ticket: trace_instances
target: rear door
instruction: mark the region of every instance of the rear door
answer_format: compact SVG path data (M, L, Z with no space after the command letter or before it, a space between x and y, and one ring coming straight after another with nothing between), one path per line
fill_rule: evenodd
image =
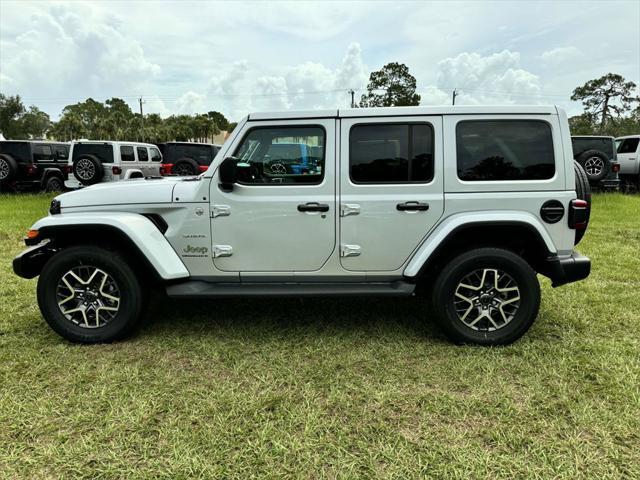
M137 162L137 167L142 173L144 177L151 175L150 167L149 152L147 147L143 146L136 146Z
M442 119L438 116L384 117L342 118L340 130L340 255L343 268L353 271L393 271L401 268L441 216L444 208L443 181Z
M640 152L640 137L630 137L616 140L617 146L617 159L620 164L620 175L634 175L639 173Z

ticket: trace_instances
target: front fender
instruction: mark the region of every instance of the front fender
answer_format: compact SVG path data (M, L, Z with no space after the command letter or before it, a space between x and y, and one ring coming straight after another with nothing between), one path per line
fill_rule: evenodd
M98 229L105 230L106 235L110 231L115 234L120 234L126 237L131 243L156 271L163 280L171 280L189 277L189 273L184 264L166 239L151 220L142 215L132 213L89 212L52 215L37 221L30 229L40 231L39 239L50 238L54 240L57 235L72 234L81 237L84 230L90 234Z
M414 254L404 271L405 276L411 278L418 276L422 268L439 246L443 244L453 232L468 225L523 225L535 231L544 243L549 253L557 253L557 250L549 234L538 218L532 214L524 212L501 211L489 212L472 212L457 214L447 217L436 227ZM471 244L474 239L470 239Z

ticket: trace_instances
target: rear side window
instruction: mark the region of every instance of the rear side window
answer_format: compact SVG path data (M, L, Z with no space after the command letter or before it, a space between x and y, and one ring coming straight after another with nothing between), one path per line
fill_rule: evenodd
M65 145L57 145L53 146L55 158L59 160L67 160L69 155L69 147Z
M53 153L50 145L34 144L33 147L33 157L35 162L44 161L53 161Z
M113 146L110 144L103 144L79 143L74 145L72 156L73 163L81 156L89 154L95 156L103 163L113 163Z
M458 122L456 133L457 163L458 178L465 181L514 181L551 179L555 173L555 162L551 126L545 122L536 120L475 120Z
M160 152L157 148L150 148L151 160L151 161L156 162L160 162L162 159Z
M358 184L375 183L401 183L416 182L427 183L433 179L433 131L430 125L426 124L378 124L356 125L351 128L349 140L349 155L350 177L353 182Z
M138 159L138 161L148 161L148 153L146 147L137 147Z
M626 139L622 139L618 145L617 149L617 153L623 154L624 153L634 153L637 151L639 142L640 142L640 138L628 138Z
M121 146L120 149L121 160L124 162L131 162L135 161L134 152L134 148L131 146Z

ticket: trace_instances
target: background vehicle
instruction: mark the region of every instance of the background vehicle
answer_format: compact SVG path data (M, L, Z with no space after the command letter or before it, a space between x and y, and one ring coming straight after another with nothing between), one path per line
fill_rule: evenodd
M587 230L591 192L584 171L567 149L571 140L566 112L555 107L464 107L405 107L253 114L240 122L209 169L199 177L150 179L100 186L59 196L51 203L50 216L35 222L26 242L33 247L14 259L14 271L27 279L39 275L38 300L43 316L55 331L72 341L97 342L122 338L138 324L145 301L145 288L163 288L171 298L209 298L259 296L426 296L430 301L442 330L455 342L495 345L514 342L534 323L541 300L537 272L550 278L554 287L588 277L591 261L573 250ZM314 170L273 172L274 161L287 166L288 154L308 153L317 145Z
M161 173L162 156L159 150L155 145L143 143L119 141L82 141L71 142L71 151L68 163L72 173L65 184L69 188L92 185L97 183L148 177L158 177Z
M627 183L635 186L640 190L640 135L633 135L618 138L616 139L617 151L617 157L620 164L620 178Z
M64 190L64 183L67 178L67 163L69 152L69 144L59 142L37 141L0 141L0 188L45 190L51 192Z
M218 145L203 143L181 142L170 142L159 145L163 158L162 173L165 175L173 174L182 176L197 175L207 170L207 169L217 154L221 147Z
M597 188L610 189L617 189L620 185L619 173L621 164L617 161L615 139L609 136L572 136L572 145L574 158L584 169L589 180L590 185Z

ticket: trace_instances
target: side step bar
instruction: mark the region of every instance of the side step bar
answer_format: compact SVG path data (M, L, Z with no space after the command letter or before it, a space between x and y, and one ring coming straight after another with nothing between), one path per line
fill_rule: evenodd
M171 285L166 287L167 295L172 298L215 298L248 297L315 297L338 296L346 297L367 296L410 296L414 291L416 285L402 281L396 281L389 283L264 283L219 283L194 280Z

